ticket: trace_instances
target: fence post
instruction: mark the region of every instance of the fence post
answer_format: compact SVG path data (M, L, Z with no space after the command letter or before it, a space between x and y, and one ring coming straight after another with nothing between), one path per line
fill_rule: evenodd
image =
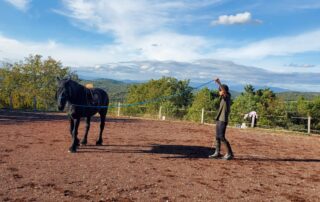
M13 100L12 95L10 95L9 100L9 106L12 111L13 108Z
M163 119L162 118L162 106L160 106L159 111L159 120Z
M117 116L119 117L120 116L121 104L122 103L118 102L118 109Z
M202 108L201 120L201 124L204 124L204 108Z
M35 112L37 109L37 100L35 95L33 98L33 108Z
M312 116L308 115L308 134L312 133L311 132L311 117Z
M254 114L252 117L251 126L253 129L254 125L256 116L255 118Z

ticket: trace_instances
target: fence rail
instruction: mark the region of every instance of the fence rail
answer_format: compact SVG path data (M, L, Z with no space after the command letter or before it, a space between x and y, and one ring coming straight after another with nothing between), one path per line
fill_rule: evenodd
M192 117L189 117L190 113L190 109L174 109L163 106L161 106L157 109L149 110L147 105L125 105L120 102L115 102L109 104L108 114L115 116L126 116L148 118L163 120L184 120L196 122L203 124L213 124L216 113L216 111L210 111L203 109L193 111ZM287 115L265 115L259 116L259 119L243 120L244 114L230 114L237 117L231 117L229 125L233 125L236 127L249 127L272 128L280 128L285 130L302 132L310 134L311 133L320 134L320 117L302 116L289 116L289 111L282 113ZM54 111L58 108L54 105L46 105L45 111ZM38 103L36 99L33 99L33 110L36 111ZM9 108L13 110L12 98L10 104ZM231 121L233 120L240 120L238 121Z
M250 120L244 118L243 120L244 114L238 114L240 122L230 121L230 124L240 128L251 127L269 128L282 129L292 131L297 131L306 133L311 134L311 133L320 134L320 127L316 127L315 127L313 123L318 123L318 125L316 126L320 126L320 119L314 118L310 116L301 117L293 116L292 117L288 116L266 115L260 116L256 121L254 117ZM186 117L188 113L188 109L175 109L176 114L174 115L167 112L173 110L166 108L163 106L159 107L158 111L151 112L147 112L147 107L142 105L143 106L133 106L134 108L139 109L146 109L139 113L127 113L126 107L122 107L121 103L117 103L118 108L110 108L108 113L112 114L116 116L123 116L140 117L151 118L161 120L191 120ZM203 124L213 124L216 113L216 111L207 111L203 108L204 109L192 111L197 114L193 121Z

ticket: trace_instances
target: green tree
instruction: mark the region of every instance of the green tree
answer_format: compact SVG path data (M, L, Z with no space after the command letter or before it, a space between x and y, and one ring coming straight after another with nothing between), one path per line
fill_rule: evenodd
M254 88L251 84L247 84L244 88L244 94L248 94L253 95L255 94L254 89Z
M179 108L187 108L191 103L191 99L192 95L191 93L192 89L189 85L189 81L180 81L174 78L170 77L164 77L158 80L151 80L146 83L142 84L136 84L129 87L128 93L127 97L126 102L133 105L132 107L126 107L125 112L129 114L145 113L150 114L157 114L161 105L163 108L163 112L168 115L172 115L174 116L179 114Z
M277 99L275 93L268 88L262 89L255 91L252 85L248 85L244 87L244 92L234 100L234 102L231 108L231 121L238 123L245 121L243 119L244 115L252 111L256 111L259 117L258 121L258 125L263 126L263 125L270 126L276 126L287 127L286 107L281 101Z
M313 102L308 102L308 116L311 116L311 129L314 130L320 131L320 95L319 97L315 97L312 101Z
M201 113L202 109L204 109L206 113L204 117L205 117L205 122L212 122L214 118L216 110L219 106L219 96L218 91L211 91L207 88L203 88L196 93L193 100L191 107L190 107L186 116L186 119L198 122L201 120Z
M252 85L246 85L244 89L246 90L242 93L234 100L232 105L231 108L230 120L233 122L239 123L243 122L243 118L245 114L250 112L251 111L257 111L258 107L258 97L260 96L255 95L254 89Z
M1 81L0 89L1 95L0 100L3 107L7 107L11 105L15 108L30 109L52 110L55 109L55 101L54 97L56 89L56 77L64 77L69 75L76 79L78 78L75 73L71 72L69 68L63 67L61 63L56 61L50 57L46 60L42 60L42 56L38 55L31 55L25 59L24 62L15 63L14 65L7 64L0 70L0 83Z
M276 127L277 126L284 128L285 128L287 127L287 123L286 108L283 102L282 102L278 99L277 98L274 92L268 88L264 88L266 89L259 89L256 93L257 107L257 111L259 115L259 125L264 125Z

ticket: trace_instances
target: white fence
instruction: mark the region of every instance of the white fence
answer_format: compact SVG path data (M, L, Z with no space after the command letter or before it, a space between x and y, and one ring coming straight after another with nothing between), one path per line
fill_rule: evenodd
M314 123L320 123L319 119L313 118L310 116L300 117L296 117L278 116L268 115L260 116L259 119L255 120L255 117L252 117L252 119L243 119L244 114L240 114L239 117L240 122L230 122L230 124L240 128L243 127L250 127L269 128L282 129L303 132L309 134L314 133L320 134L320 130L312 127ZM166 109L162 106L160 106L157 113L149 114L151 113L137 114L132 114L128 115L125 111L126 106L119 102L117 104L110 108L108 113L117 116L121 116L142 117L155 119L162 120L189 120L184 117L173 116L167 113L168 109ZM214 123L214 118L217 111L206 111L203 107L202 110L196 111L197 115L197 122L204 124L208 123L210 124ZM269 122L274 124L264 124L259 122L262 118L265 120L269 120ZM177 109L183 114L187 114L187 109ZM281 127L281 124L277 125L277 122L285 123L287 126L289 122L289 126ZM147 108L144 106L134 106L140 108ZM255 125L256 120L257 122Z
M254 118L250 120L244 120L243 118L244 114L239 114L237 118L238 122L230 122L230 125L234 125L236 127L249 127L272 128L290 130L294 131L298 131L310 134L313 133L320 134L320 118L318 117L305 116L301 117L291 116L292 117L284 116L279 116L269 115L259 116L256 126ZM108 114L111 114L115 116L124 116L143 117L162 120L174 119L175 120L179 119L186 120L190 120L198 122L202 124L210 123L214 123L214 118L217 111L207 111L203 109L194 112L195 114L193 118L191 119L186 118L185 115L189 113L187 109L176 109L182 116L174 116L167 112L171 110L170 109L160 106L157 112L151 113L147 113L127 114L125 108L129 107L127 105L123 105L119 102L115 103L111 103ZM33 98L33 107L36 112L37 109L37 100ZM147 107L143 105L134 106L132 107L145 108ZM9 108L13 109L12 99L10 99L10 106ZM49 111L56 107L52 105ZM261 119L264 119L264 122L261 122ZM266 124L265 120L269 120ZM232 117L231 120L235 120Z

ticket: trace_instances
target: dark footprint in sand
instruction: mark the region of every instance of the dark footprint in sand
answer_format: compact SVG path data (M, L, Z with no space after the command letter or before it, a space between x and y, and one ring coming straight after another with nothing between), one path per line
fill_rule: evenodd
M86 195L82 194L77 197L88 200L91 200L91 197L88 195Z
M10 167L6 169L12 172L17 172L18 170L18 169L13 167Z
M64 196L73 196L74 194L74 192L69 190L64 190Z
M17 145L16 148L25 148L25 149L30 147L26 145Z
M56 186L56 184L52 183L48 183L43 185L44 187L48 187L55 188Z
M23 178L23 176L18 174L13 174L13 178L15 179L19 179Z
M170 178L175 178L176 176L172 174L167 174L169 175L165 175Z
M24 185L27 186L31 188L35 188L36 186L36 184L32 182L28 183Z
M166 202L170 201L169 200L169 197L163 197L161 201Z

